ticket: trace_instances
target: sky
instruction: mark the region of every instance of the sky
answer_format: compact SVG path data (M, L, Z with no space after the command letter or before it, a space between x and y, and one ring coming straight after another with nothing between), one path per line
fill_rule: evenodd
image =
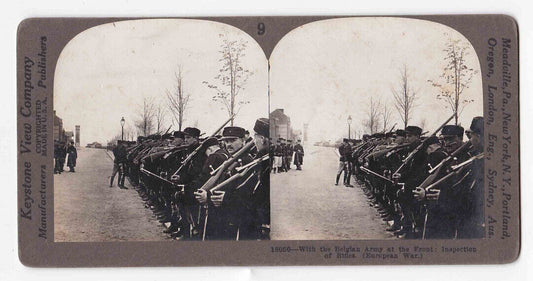
M71 40L63 50L57 64L54 86L54 108L58 116L63 119L64 128L68 131L73 131L76 124L81 126L81 146L96 141L104 143L121 133L120 118L125 117L125 131L134 131L134 122L138 117L144 97L153 99L156 103L166 107L166 89L171 89L175 85L174 74L179 64L183 69L183 81L185 92L191 96L186 115L184 126L197 126L208 135L221 125L229 116L221 103L212 101L213 93L202 81L213 82L221 66L219 49L223 39L218 35L223 34L234 41L242 39L248 42L242 65L254 73L248 80L243 95L250 103L241 109L235 121L235 125L251 130L257 118L268 116L267 71L267 60L262 50L252 38L240 30L225 24L201 20L181 19L148 19L144 20L122 21L98 26L84 31ZM165 131L171 124L171 117L167 112L163 127ZM174 125L171 131L178 128Z
M346 18L326 20L303 25L291 31L277 44L270 59L271 69L270 77L271 87L270 103L271 111L282 107L290 118L294 129L302 129L304 123L309 123L308 136L311 142L326 140L334 141L348 135L347 117L352 116L351 131L352 137L365 133L362 123L366 118L370 97L379 100L393 110L391 124L397 123L396 129L404 126L394 108L392 88L399 86L400 70L404 64L407 68L410 82L419 94L410 124L420 126L425 118L426 130L433 131L452 115L451 109L445 107L444 102L436 99L438 92L427 80L438 78L445 64L443 51L449 36L468 42L466 38L453 29L443 25L421 20L382 17L378 18L368 18ZM483 115L483 108L481 76L480 71L472 80L469 88L464 90L464 97L475 100L465 108L459 119L464 128L469 127L472 117ZM479 71L479 61L471 45L467 43L471 49L466 59L467 65Z

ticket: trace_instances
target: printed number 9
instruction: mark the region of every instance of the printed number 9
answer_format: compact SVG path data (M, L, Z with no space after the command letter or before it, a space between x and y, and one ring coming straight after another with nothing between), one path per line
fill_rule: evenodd
M263 35L265 32L265 24L261 22L260 24L259 22L257 27L258 29L258 35Z

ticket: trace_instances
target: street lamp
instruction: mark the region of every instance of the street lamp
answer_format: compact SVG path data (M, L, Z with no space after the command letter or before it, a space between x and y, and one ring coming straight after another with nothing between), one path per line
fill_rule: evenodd
M123 131L125 122L125 120L123 116L120 121L121 126L122 130L121 139L123 142L124 133L124 129Z
M349 115L347 120L348 126L348 137L350 140L351 136L351 126L352 120L351 115Z

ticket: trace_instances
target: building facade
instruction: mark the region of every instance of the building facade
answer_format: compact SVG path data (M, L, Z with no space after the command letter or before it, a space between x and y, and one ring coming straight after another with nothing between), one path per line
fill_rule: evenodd
M284 109L276 109L270 113L270 135L274 143L277 139L282 138L295 141L301 139L302 133L301 131L293 130L291 123L290 117L285 114Z

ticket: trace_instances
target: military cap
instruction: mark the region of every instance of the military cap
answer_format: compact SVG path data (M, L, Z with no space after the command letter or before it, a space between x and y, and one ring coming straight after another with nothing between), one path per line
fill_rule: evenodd
M173 135L169 133L162 135L162 139L169 139L173 138Z
M420 136L422 132L422 129L420 127L416 126L407 126L405 129L406 134L408 134Z
M196 128L192 127L189 127L185 128L184 131L183 131L185 135L188 135L192 137L198 138L200 135L200 130Z
M348 142L349 139L347 138L343 138L343 142Z
M395 133L393 132L387 132L385 135L385 137L390 138L390 137L394 137L395 135Z
M292 143L294 141L292 140L288 140L288 142Z
M157 134L155 135L153 135L153 139L156 140L161 140L161 135Z
M444 136L456 136L463 137L464 132L464 128L460 126L456 125L446 125L442 128L441 133L441 135Z
M425 141L427 145L430 145L440 143L438 138L435 136L431 136Z
M180 131L175 131L174 130L173 135L175 138L179 138L184 139L185 135L184 132Z
M376 138L381 138L385 137L385 134L383 133L375 133L374 136Z
M298 138L297 142L301 142L300 138L299 140Z
M222 135L222 139L237 138L244 138L245 130L244 128L233 126L234 127L229 126L231 127L225 127L223 130Z
M470 131L477 134L482 135L483 135L484 131L484 121L483 117L479 117L479 116L473 118L470 126Z
M397 130L396 131L396 135L399 136L405 137L406 135L406 134L405 130L399 129Z
M219 145L219 143L216 137L210 137L210 138L205 139L203 143L204 147L209 147L217 145Z
M143 136L138 136L137 139L138 142L141 142L145 140L145 137Z

